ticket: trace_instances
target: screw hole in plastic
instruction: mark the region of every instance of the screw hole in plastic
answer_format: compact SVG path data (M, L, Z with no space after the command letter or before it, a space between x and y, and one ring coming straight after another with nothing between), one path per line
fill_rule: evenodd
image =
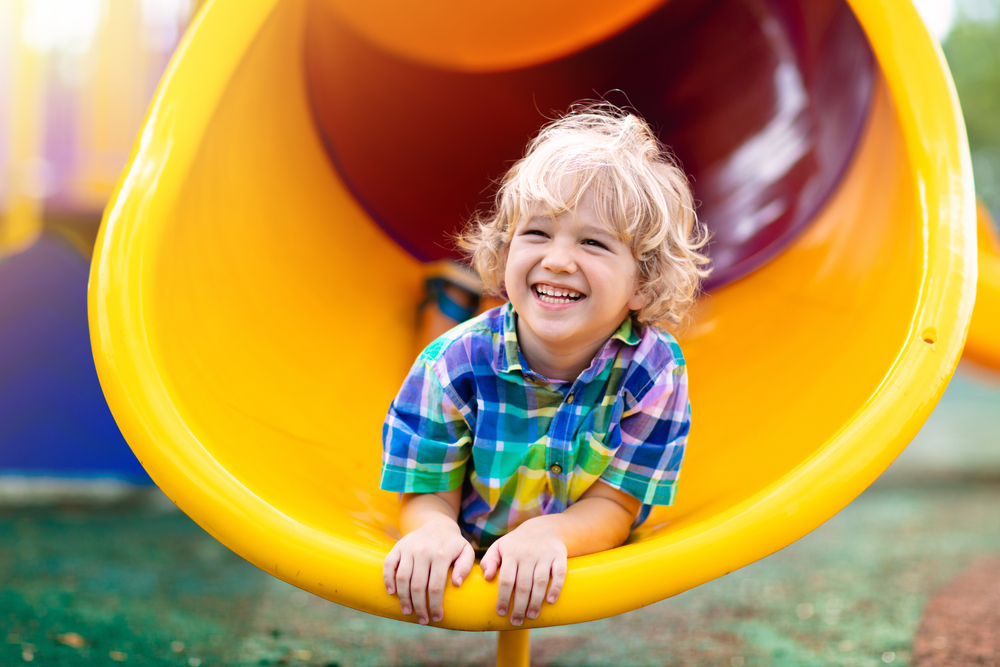
M935 327L930 327L921 332L921 338L924 343L928 345L932 345L936 344L937 340L937 333Z

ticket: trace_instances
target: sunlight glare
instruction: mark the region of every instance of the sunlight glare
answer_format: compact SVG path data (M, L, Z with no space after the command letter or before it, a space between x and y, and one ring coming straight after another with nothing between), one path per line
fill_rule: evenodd
M953 26L956 16L956 9L954 0L914 0L914 4L928 28L942 42Z
M100 0L26 0L24 19L22 25L22 38L27 47L43 52L56 51L73 54L83 54L89 49L95 37L101 22L105 3Z

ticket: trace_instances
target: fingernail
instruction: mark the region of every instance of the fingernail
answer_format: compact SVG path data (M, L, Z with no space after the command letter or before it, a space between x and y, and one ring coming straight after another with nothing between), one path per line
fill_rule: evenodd
M505 616L507 612L506 608L500 607L498 607L497 610L498 615L503 616Z
M528 611L527 614L528 618L533 619L537 618L538 614L537 612L533 611Z
M425 618L422 617L418 619L419 624L424 625L426 625L428 622L429 621Z
M459 577L456 581L456 586L460 586L463 582L464 581L463 578Z
M553 604L556 602L557 598L556 596L551 596L548 598L548 602Z
M407 606L403 606L402 608L402 612L404 615L408 615L411 613L411 609Z
M386 589L388 594L391 595L394 593L394 589L390 587Z
M443 617L439 614L437 614L433 616L433 621L435 622L439 622L442 618Z
M515 626L519 626L523 623L522 619L511 618L511 624Z

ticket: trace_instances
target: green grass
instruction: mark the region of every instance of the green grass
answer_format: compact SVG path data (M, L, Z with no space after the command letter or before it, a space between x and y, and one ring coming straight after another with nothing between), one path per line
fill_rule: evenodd
M146 501L112 508L0 509L0 573L6 586L0 596L0 664L73 665L335 665L488 665L493 661L494 636L429 629L369 616L326 602L270 577L228 551L183 515ZM775 666L864 665L907 664L913 636L927 598L973 559L1000 551L1000 483L920 480L882 480L820 529L779 553L705 586L630 614L586 624L532 631L533 665L758 665Z

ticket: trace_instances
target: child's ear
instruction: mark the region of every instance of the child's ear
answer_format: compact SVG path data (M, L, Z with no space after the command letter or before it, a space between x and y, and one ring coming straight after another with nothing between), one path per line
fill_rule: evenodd
M637 288L634 293L627 302L628 310L635 311L641 310L647 303L647 297L643 295Z

